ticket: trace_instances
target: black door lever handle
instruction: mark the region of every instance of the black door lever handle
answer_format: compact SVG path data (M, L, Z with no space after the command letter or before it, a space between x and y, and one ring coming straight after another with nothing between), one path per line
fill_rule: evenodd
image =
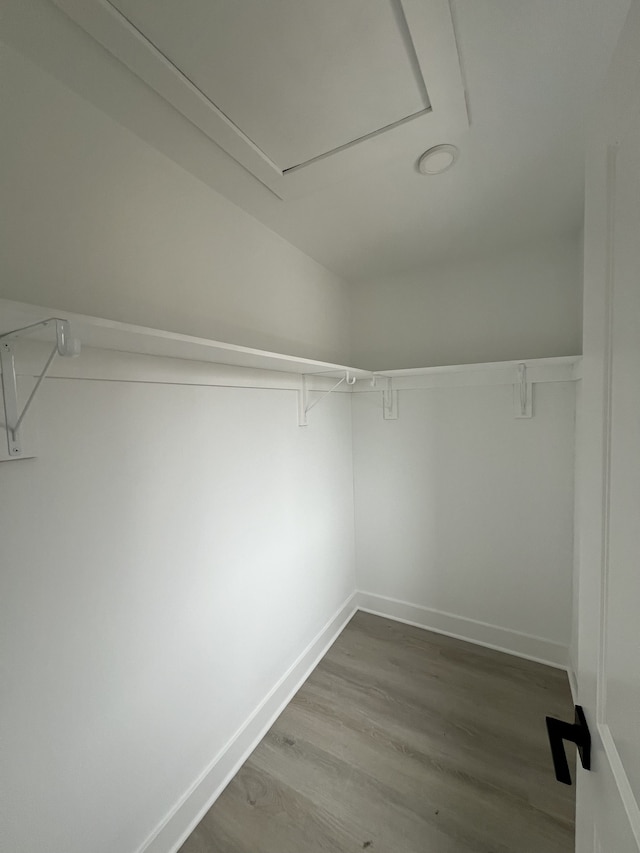
M560 782L568 785L572 784L571 777L563 742L565 740L571 741L577 745L583 769L591 770L591 738L582 706L575 706L575 720L574 724L546 716L546 723L556 778Z

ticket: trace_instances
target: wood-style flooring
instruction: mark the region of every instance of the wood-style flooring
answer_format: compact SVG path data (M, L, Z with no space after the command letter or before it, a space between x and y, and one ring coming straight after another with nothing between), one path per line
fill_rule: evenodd
M574 789L555 782L545 728L545 714L572 719L572 702L565 672L375 616L359 611L183 846L180 853L344 853L368 850L372 853L569 853L574 850Z

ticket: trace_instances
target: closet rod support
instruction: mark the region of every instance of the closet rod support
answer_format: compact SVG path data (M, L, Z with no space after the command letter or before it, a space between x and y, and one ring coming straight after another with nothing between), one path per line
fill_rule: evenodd
M72 336L69 321L56 318L50 318L0 335L0 367L2 371L2 388L8 449L10 457L19 457L23 451L20 435L20 427L29 408L56 355L67 357L74 357L80 354L80 342ZM29 333L38 328L48 326L51 322L56 324L56 342L21 412L19 412L14 346L13 341L22 334Z
M382 399L383 419L388 420L394 420L398 419L398 391L393 388L393 381L392 377L383 377L378 374L373 374L371 381L371 388L377 389L379 380L384 379L384 386L382 390Z
M306 374L301 374L301 388L298 394L298 420L299 426L304 426L308 425L308 413L319 403L338 388L341 384L345 383L350 386L356 384L357 378L346 371L344 376L339 379L332 387L311 403L309 401L309 391Z
M517 370L517 380L514 386L514 396L515 418L532 418L532 383L527 380L527 367L525 363L519 363Z

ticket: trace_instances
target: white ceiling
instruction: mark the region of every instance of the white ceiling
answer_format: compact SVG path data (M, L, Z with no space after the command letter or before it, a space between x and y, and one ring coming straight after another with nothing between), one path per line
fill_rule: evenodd
M374 164L352 162L350 171L314 192L283 201L118 63L47 0L29 0L34 11L27 17L19 0L5 0L16 12L5 16L3 35L87 98L347 281L384 276L466 254L498 251L580 229L583 205L583 156L593 94L602 79L631 0L451 0L451 11L470 115L470 128L440 129L441 138L417 138L389 150ZM251 5L260 15L247 21L241 13L247 0L221 0L204 4L199 0L112 0L135 26L153 28L154 43L232 114L230 118L282 165L301 162L425 105L401 28L390 26L391 0L272 0ZM427 142L457 143L461 155L453 168L440 176L422 177L415 164ZM343 96L332 101L335 120L317 121L326 103L326 86ZM197 23L197 28L180 29L176 9ZM439 0L402 0L417 10ZM305 29L310 38L287 38ZM214 14L218 25L197 16Z
M191 0L174 3L159 3L155 0L111 0L112 4L179 69L282 170L287 170L428 108L423 85L405 45L405 34L395 18L402 13L399 4L385 0L282 0L270 3L252 0L221 0L215 3Z
M263 0L159 2L145 0L51 0L108 51L279 198L289 200L350 178L355 172L369 170L398 157L413 158L416 148L437 144L454 130L468 129L468 114L449 0L280 0L266 4Z
M456 0L452 3L459 49L469 101L471 126L468 131L444 142L456 142L461 152L456 166L440 176L424 177L416 173L413 159L396 159L377 170L355 175L350 181L320 191L308 197L276 206L264 198L251 209L279 233L349 279L384 276L462 254L489 252L567 232L575 232L581 227L583 212L583 163L587 124L594 92L602 79L629 5L628 0Z

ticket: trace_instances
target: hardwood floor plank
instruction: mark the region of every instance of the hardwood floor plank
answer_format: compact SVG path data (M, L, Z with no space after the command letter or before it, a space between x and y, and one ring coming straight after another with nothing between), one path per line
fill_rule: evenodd
M572 853L574 791L555 782L548 748L544 718L546 713L571 718L572 704L565 672L371 615L358 612L181 849L182 853L333 853L366 850L376 853Z

